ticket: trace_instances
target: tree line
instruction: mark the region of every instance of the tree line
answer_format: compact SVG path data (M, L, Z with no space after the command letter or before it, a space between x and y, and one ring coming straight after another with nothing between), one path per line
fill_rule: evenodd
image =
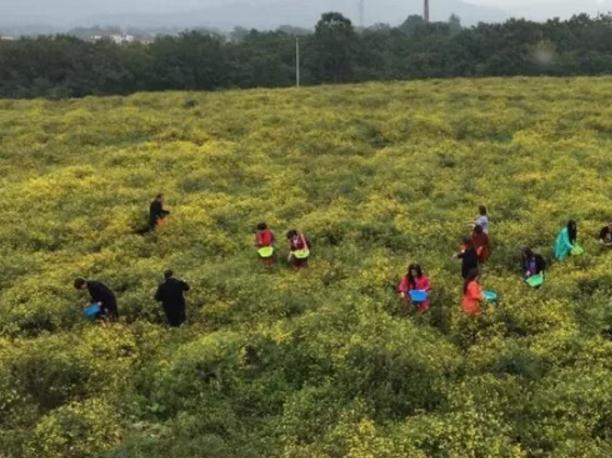
M350 20L338 13L327 13L322 15L313 33L287 27L276 31L238 30L228 37L208 32L191 31L175 36L160 36L151 43L116 44L108 40L90 42L66 35L45 36L0 42L0 97L11 98L49 97L54 98L133 93L137 91L180 90L214 90L230 88L285 87L295 84L295 39L299 36L302 57L301 67L302 81L304 85L426 78L537 75L567 76L612 74L612 14L596 16L579 15L567 20L552 19L544 23L513 19L501 24L481 24L467 28L462 27L459 17L453 15L447 22L425 23L420 16L410 16L398 27L380 25L357 30Z

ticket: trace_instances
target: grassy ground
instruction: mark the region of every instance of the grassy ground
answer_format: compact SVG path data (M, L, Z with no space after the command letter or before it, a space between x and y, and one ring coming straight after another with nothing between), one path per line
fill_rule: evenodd
M609 456L612 452L612 341L612 253L597 246L596 233L612 215L612 78L532 79L519 78L375 84L294 90L140 94L134 96L60 101L0 101L0 212L4 217L0 235L0 457L41 456L183 457L222 456L336 457ZM482 202L490 208L493 255L485 270L483 285L500 293L500 302L475 321L462 318L460 266L450 258ZM269 269L257 264L252 243L255 223L266 220L281 241L291 227L304 230L314 243L310 269L296 274L281 264ZM551 266L545 288L529 291L520 281L518 250L528 244L549 258L556 233L571 217L579 221L579 239L587 254ZM80 275L104 281L118 293L121 324L106 328L83 322L80 308L85 298L71 287L72 279ZM151 299L162 271L171 267L191 284L187 328L165 331L159 306ZM433 282L432 310L426 315L407 317L393 291L408 262L419 261ZM149 200L163 190L173 218L154 235L142 237L134 232L145 224ZM246 348L255 349L256 359L245 358Z

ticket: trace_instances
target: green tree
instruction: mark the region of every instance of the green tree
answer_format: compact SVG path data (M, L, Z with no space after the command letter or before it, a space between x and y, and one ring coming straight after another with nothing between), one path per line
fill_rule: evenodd
M357 38L351 21L339 13L332 12L323 14L315 29L314 40L314 51L315 55L314 60L315 70L314 72L320 82L332 82L336 83L350 81L353 74L353 66L354 46Z

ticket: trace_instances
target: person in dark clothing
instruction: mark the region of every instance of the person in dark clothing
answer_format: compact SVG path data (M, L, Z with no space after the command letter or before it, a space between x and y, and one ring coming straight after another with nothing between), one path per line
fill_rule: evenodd
M522 255L522 262L521 266L523 271L524 278L527 279L533 276L544 272L546 268L546 263L543 257L539 254L533 252L531 248L524 248Z
M190 286L185 282L174 278L172 270L169 270L164 273L165 281L158 288L155 294L155 300L161 303L167 318L168 324L172 327L179 327L185 322L186 318L185 308L186 308L184 293L190 290Z
M612 247L612 222L611 220L600 232L600 237L599 235L600 243L603 245L608 247Z
M78 277L74 282L74 287L79 290L87 289L91 298L91 304L100 303L101 307L100 314L95 318L111 321L115 321L118 317L118 311L116 298L114 294L107 286L100 282L87 280Z
M149 222L149 226L152 231L171 213L163 209L163 204L164 199L163 194L158 194L150 205Z
M462 240L464 245L463 250L456 254L456 258L461 259L462 261L462 278L467 279L470 272L474 269L478 269L479 263L479 258L473 241L470 237L466 237Z

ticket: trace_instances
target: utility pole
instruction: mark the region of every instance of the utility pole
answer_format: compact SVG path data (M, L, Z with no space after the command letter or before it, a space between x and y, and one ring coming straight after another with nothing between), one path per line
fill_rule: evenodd
M300 78L300 48L299 37L296 37L296 87L299 88L301 83Z
M423 16L425 23L429 23L430 21L430 15L429 0L424 0L424 7Z

